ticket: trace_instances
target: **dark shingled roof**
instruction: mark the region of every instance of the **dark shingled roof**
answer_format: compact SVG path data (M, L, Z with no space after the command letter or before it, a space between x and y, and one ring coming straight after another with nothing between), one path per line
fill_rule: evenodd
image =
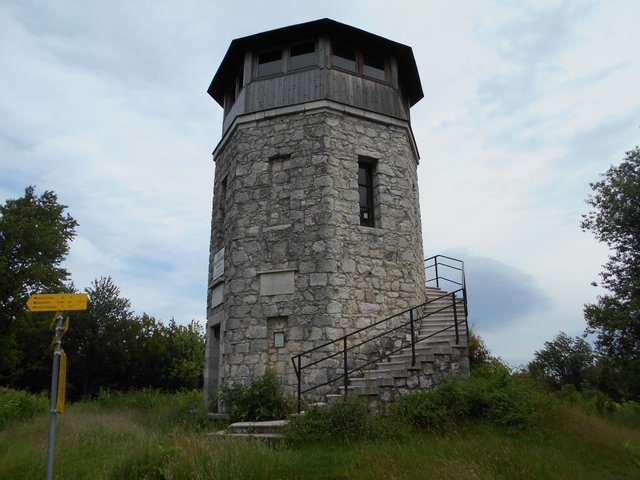
M404 94L408 97L411 106L418 102L424 96L415 59L411 47L384 38L351 26L326 18L310 22L293 25L236 39L232 41L219 68L214 77L207 91L215 99L218 104L223 105L225 91L233 81L235 76L242 66L245 52L256 47L261 49L284 44L300 39L326 34L333 38L361 47L365 46L370 49L396 58L398 63L399 78Z

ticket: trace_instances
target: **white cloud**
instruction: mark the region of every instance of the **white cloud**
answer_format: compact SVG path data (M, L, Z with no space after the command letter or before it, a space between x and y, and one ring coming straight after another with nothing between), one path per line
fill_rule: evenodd
M444 2L398 1L364 0L303 5L298 2L179 2L5 3L0 8L0 89L0 193L2 199L20 197L26 184L56 191L80 225L67 263L77 287L84 288L95 277L111 275L135 308L165 320L172 316L182 323L204 315L213 167L210 154L220 137L222 110L204 93L231 40L266 30L326 16L412 46L427 97L413 108L413 128L422 158L419 169L425 253L465 248L471 258L486 258L507 266L513 278L532 280L524 283L533 298L550 298L544 310L522 312L499 332L486 328L488 346L507 359L523 361L561 329L580 333L583 303L594 300L595 291L588 286L604 262L606 250L578 228L589 183L637 142L640 111L636 96L640 73L637 50L640 3L632 1L596 2Z

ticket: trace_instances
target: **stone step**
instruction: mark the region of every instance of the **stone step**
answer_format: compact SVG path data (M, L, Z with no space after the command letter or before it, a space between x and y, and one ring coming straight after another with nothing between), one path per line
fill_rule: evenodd
M230 427L235 433L281 433L288 423L288 420L272 420L270 421L240 422L235 423L230 425Z
M450 322L436 322L432 323L424 322L418 326L420 330L427 330L433 332L441 331L442 330L446 331L450 330L455 332L455 325L453 320ZM464 323L462 324L458 324L458 332L466 331Z
M433 323L422 323L418 329L428 331L433 333L440 331L448 332L449 330L455 333L455 326L453 320L451 322ZM464 324L458 324L458 332L466 331Z
M350 384L348 388L349 394L354 394L362 396L377 396L379 392L378 385L374 384L361 385L363 384L352 385ZM343 394L345 389L344 385L338 385L338 393ZM350 379L350 381L356 379Z
M431 344L441 342L451 341L455 342L455 330L447 331L449 330L443 332L439 330L432 331L428 330L420 330L418 337L420 339L425 339L421 341ZM466 341L466 334L460 331L458 335L460 342Z
M216 435L228 437L242 438L265 439L279 439L283 438L284 434L283 433L275 434L246 433L232 433L225 431L227 430L223 430L209 435Z
M428 355L420 355L416 354L415 363L416 366L420 366L424 362L433 362L435 359L434 354ZM407 369L412 368L412 355L410 352L408 353L397 356L398 360L404 363Z
M419 317L415 317L415 321L422 322L436 323L439 322L448 322L453 323L456 317L454 316L452 311L448 312L444 311L434 313L424 312L424 315ZM464 320L464 312L458 312L458 323Z
M441 315L453 316L454 312L452 305L450 301L443 302L439 301L427 305L413 314L420 313L424 315L434 316ZM464 307L458 304L457 309L457 314L461 319L464 318Z
M401 370L382 369L368 370L364 372L365 375L364 379L359 379L362 380L367 379L371 380L375 380L378 386L393 386L393 378L406 378L408 375L407 369L405 368Z
M274 420L270 421L238 422L229 425L225 431L230 434L249 436L259 436L266 438L265 436L282 435L288 423L288 420Z
M361 387L366 390L368 389L370 390L384 384L389 384L388 380L392 382L393 376L381 376L377 377L369 377L349 378L349 390L353 387Z
M328 394L326 395L327 403L330 405L334 405L340 401L344 396L341 394Z
M445 316L448 318L453 317L453 310L450 304L436 305L430 306L417 313L420 313L422 317L426 316L426 318L433 318L439 316ZM458 317L464 318L464 309L459 308L457 312Z
M390 371L394 375L396 374L400 376L404 373L406 374L406 369L407 365L406 362L399 360L392 360L390 361L382 361L375 364L375 369L370 369L372 370L381 369Z

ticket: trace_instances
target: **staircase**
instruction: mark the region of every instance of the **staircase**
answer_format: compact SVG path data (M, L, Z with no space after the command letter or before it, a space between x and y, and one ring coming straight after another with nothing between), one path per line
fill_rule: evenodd
M445 292L436 288L428 288L428 297L437 299L426 306L427 317L422 320L414 346L415 352L415 363L411 346L407 346L398 352L378 362L371 368L363 369L360 376L349 377L347 392L385 402L389 402L405 396L415 389L433 388L447 376L452 375L468 376L468 366L467 338L465 325L459 327L457 344L455 328L450 328L455 322L452 308L447 308L451 303ZM327 394L328 403L334 403L344 395L345 387L340 385L338 394ZM457 318L464 319L464 306L457 304Z
M328 403L333 403L347 394L354 394L366 397L373 402L389 402L406 396L414 390L434 387L449 375L468 376L469 372L467 341L467 325L466 286L463 262L449 257L437 256L426 260L433 262L426 265L428 285L435 282L435 286L428 286L426 302L320 346L302 353L292 358L298 379L298 408L300 412L302 396L313 391L323 392ZM326 368L328 381L303 385L303 370L311 368ZM447 283L462 287L450 292L440 287ZM429 278L429 268L435 270L435 277ZM452 278L451 271L459 272L458 279Z

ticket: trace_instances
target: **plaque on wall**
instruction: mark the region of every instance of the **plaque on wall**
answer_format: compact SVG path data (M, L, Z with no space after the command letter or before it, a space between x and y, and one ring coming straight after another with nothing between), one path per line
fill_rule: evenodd
M217 279L224 274L224 255L225 249L223 248L216 253L214 257L213 276L213 280Z

